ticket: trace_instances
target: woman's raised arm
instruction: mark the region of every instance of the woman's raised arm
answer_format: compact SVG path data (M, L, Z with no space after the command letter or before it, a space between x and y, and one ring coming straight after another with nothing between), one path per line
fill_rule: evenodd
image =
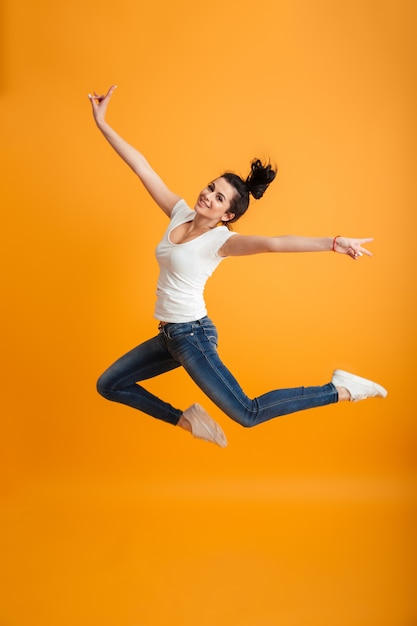
M155 171L151 167L143 155L126 141L106 122L105 118L108 104L117 85L113 85L108 91L106 95L99 95L95 92L88 95L92 105L93 115L96 123L99 129L110 144L120 157L124 160L140 179L146 189L154 200L169 217L173 208L181 197L170 190Z

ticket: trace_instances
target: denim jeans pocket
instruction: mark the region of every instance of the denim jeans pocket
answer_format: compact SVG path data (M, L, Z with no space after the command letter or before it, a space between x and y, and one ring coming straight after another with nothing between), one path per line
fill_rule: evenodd
M218 345L218 335L217 330L214 325L210 325L202 328L204 335L208 342L214 346L216 349Z

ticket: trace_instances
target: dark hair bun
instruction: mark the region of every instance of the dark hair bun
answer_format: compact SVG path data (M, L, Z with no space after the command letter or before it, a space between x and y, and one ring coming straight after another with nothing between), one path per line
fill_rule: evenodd
M275 179L276 173L276 169L274 169L269 162L266 166L258 159L254 159L251 164L251 171L245 182L247 188L249 192L255 199L259 199L262 197L270 183Z

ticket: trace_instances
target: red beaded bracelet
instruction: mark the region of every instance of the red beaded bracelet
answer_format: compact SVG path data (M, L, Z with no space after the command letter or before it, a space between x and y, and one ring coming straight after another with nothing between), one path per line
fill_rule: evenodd
M334 237L332 246L332 250L335 252L336 252L335 247L336 241L339 236L340 238L340 235L336 235L338 236Z

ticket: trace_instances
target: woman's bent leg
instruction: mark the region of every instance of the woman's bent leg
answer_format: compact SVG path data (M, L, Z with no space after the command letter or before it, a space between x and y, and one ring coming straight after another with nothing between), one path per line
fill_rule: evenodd
M101 375L97 383L97 389L100 394L107 399L127 405L166 422L176 425L182 415L182 411L163 401L136 383L145 380L176 368L180 365L170 354L161 335L157 336L139 345L120 358Z
M170 351L191 377L210 399L231 418L245 427L251 427L277 417L303 410L338 402L338 393L335 386L331 383L321 386L274 390L253 399L249 398L243 391L235 378L222 362L217 354L217 333L215 327L208 318L193 323L193 328L181 333L179 327L183 326L185 331L186 325L172 325L172 330L168 329L170 336L166 339L170 345Z

